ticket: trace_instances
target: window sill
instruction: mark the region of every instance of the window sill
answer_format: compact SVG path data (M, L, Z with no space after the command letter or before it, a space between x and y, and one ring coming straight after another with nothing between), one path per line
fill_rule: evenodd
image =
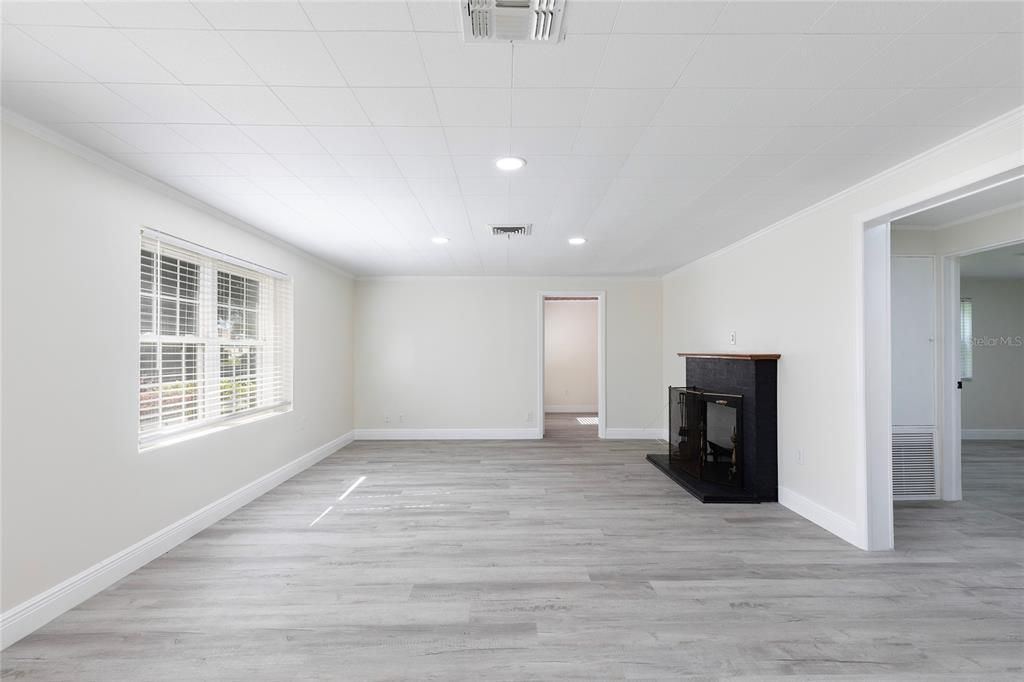
M139 444L139 453L147 453L158 449L188 441L245 424L257 422L279 415L291 412L293 408L291 403L287 403L253 413L244 414L228 418L195 428L169 434L159 438Z

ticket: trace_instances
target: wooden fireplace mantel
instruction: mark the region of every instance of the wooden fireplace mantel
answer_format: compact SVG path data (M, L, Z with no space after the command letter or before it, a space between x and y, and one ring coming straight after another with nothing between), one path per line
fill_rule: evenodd
M681 352L676 355L682 357L721 359L758 360L778 360L782 356L779 354L745 354L737 353L733 354L727 353L689 353Z

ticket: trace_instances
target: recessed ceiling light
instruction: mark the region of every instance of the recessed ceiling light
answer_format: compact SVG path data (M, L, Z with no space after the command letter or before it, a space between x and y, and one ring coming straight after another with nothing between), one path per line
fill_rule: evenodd
M496 160L495 164L498 169L506 171L511 171L518 170L525 166L527 162L523 159L518 157L503 157Z
M586 239L582 237L573 237L568 240L569 244L576 246L586 244Z
M442 236L434 236L431 240L434 244L441 245L447 244L449 242L449 238Z

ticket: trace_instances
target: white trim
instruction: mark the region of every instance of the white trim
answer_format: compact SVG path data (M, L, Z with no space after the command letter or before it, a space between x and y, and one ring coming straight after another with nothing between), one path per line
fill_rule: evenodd
M960 256L944 256L941 260L939 288L940 297L939 301L941 326L939 334L939 345L941 356L938 372L937 401L941 407L938 428L941 458L940 469L940 498L947 501L958 501L962 499L961 432L961 391L956 387L961 375L960 327L961 323L960 280Z
M403 428L401 429L355 429L354 434L355 440L359 441L370 440L383 441L392 440L508 440L537 439L541 437L538 433L536 428Z
M537 382L536 415L538 425L536 429L539 438L543 438L545 405L544 394L544 341L545 299L551 297L591 297L597 299L598 309L598 438L606 438L607 419L606 410L607 400L606 369L606 290L564 290L562 291L538 291L537 318Z
M577 404L557 405L545 404L544 409L545 413L595 413L599 411L599 406L591 404Z
M1024 440L1024 428L1018 429L962 429L962 440Z
M0 647L6 648L71 609L245 505L352 442L354 434L349 432L311 451L215 501L22 603L0 614Z
M667 441L667 430L660 428L607 428L605 437L608 439L618 439L622 440L629 439L660 440Z
M858 545L857 539L858 533L857 525L854 521L839 515L816 502L787 488L779 486L778 491L778 503L783 506L851 544Z

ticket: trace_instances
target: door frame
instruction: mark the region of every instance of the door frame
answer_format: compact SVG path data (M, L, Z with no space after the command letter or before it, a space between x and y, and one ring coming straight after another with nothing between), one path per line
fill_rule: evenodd
M1024 176L1020 154L1011 154L908 195L893 200L855 217L854 226L860 233L861 258L859 272L858 366L857 377L859 400L857 417L860 422L856 476L856 545L867 550L891 550L894 546L892 487L891 322L891 221L957 200ZM959 278L954 288L944 282L940 289L943 299L943 371L937 403L941 405L939 432L942 439L943 469L940 484L959 482L959 460L954 465L949 458L959 454L959 442L949 440L959 436L959 398L952 377L959 374L959 353L951 353L947 336L952 322L949 318L950 294L955 292L959 298ZM944 276L958 271L958 256L945 256L941 270Z
M606 305L605 290L563 291L537 291L537 417L538 421L537 438L543 438L545 429L544 394L544 376L545 300L549 298L595 298L598 306L598 326L597 330L598 340L597 380L598 384L598 437L602 439L606 437Z

